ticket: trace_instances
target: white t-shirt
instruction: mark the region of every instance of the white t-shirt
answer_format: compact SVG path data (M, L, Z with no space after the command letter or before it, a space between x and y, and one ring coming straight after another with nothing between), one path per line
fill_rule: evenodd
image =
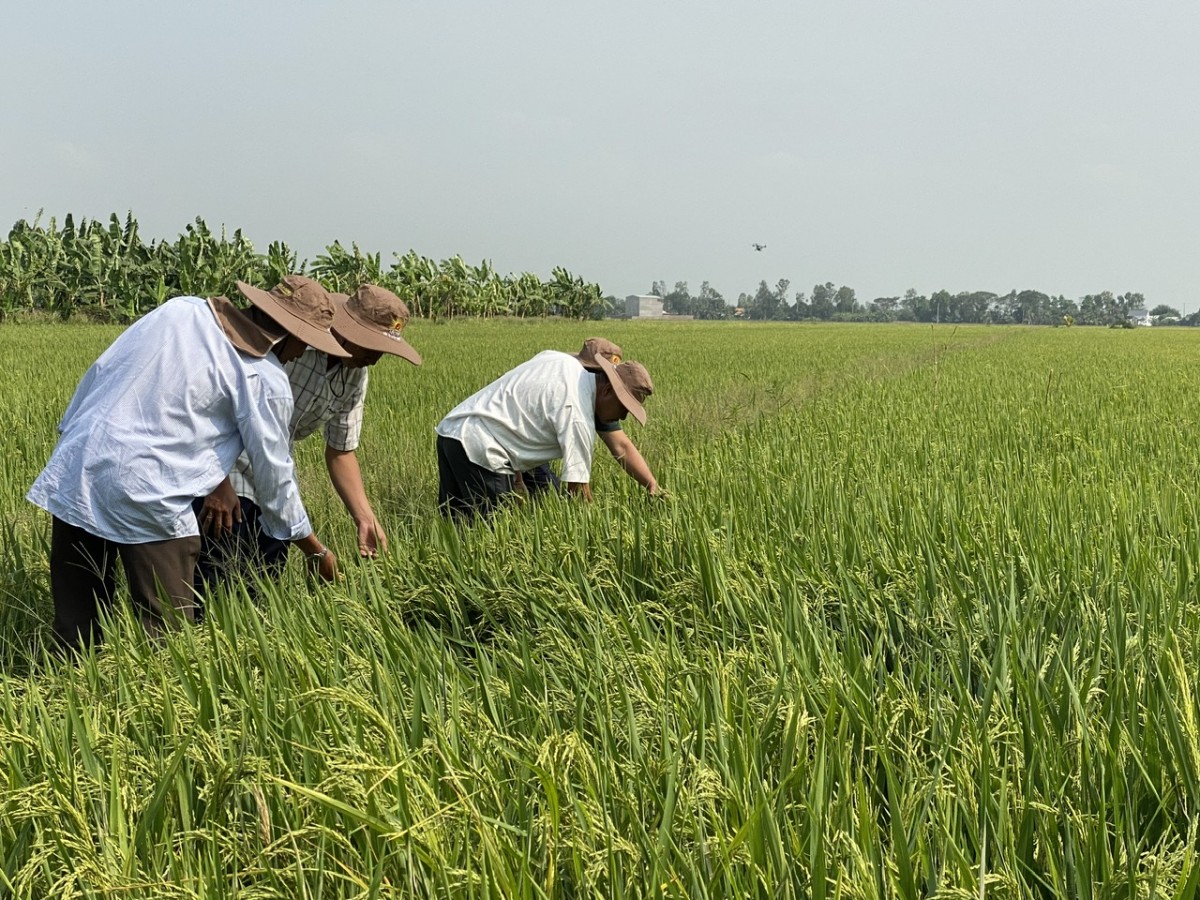
M502 376L455 407L435 429L440 436L461 441L470 461L491 471L506 474L528 471L554 459L562 459L561 479L566 482L589 483L595 433L596 376L582 367L573 355L548 349Z

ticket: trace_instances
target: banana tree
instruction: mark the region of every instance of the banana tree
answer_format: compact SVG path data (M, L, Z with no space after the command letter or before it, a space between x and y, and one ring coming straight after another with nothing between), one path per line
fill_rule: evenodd
M366 283L379 284L383 278L380 258L380 254L363 253L355 242L351 244L351 251L347 251L338 240L326 247L326 253L318 255L312 266L310 273L331 291L347 294L353 293L360 285Z
M177 294L235 296L237 279L269 287L288 273L304 273L309 265L280 241L272 243L265 255L257 253L239 229L228 236L223 226L217 235L199 216L173 241L143 242L131 212L122 220L114 213L107 222L66 217L60 230L53 218L43 227L40 212L33 222L18 221L0 246L0 313L22 308L54 310L64 319L79 311L112 321L129 321ZM559 267L547 283L532 273L500 277L489 260L470 266L458 254L440 262L408 250L384 270L380 254L365 253L353 242L348 250L336 240L313 264L310 273L333 290L349 293L366 281L392 289L407 302L414 316L431 318L460 315L591 316L603 307L599 289Z

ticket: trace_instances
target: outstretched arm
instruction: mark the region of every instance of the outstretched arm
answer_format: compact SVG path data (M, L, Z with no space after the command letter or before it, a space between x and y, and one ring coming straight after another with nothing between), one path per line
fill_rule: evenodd
M387 549L386 535L377 520L365 492L360 467L354 450L342 451L326 445L325 459L331 482L355 523L360 556L373 557Z
M624 431L612 431L610 432L600 432L600 436L612 455L627 473L653 496L659 491L657 482L650 468L635 445Z

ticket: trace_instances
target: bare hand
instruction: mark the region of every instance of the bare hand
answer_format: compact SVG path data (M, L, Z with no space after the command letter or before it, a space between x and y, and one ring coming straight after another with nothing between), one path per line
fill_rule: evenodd
M566 488L570 495L576 498L580 498L586 501L591 502L593 498L590 488L590 484L585 482L565 482Z
M387 553L387 540L382 528L375 519L361 521L357 523L357 530L358 550L360 557L369 558L374 558L380 553Z
M337 557L327 546L322 554L306 557L306 564L310 573L316 575L326 582L332 582L337 580L338 574Z
M224 479L215 490L204 498L198 523L202 531L209 533L214 538L220 538L223 534L232 530L235 523L241 523L243 519L240 501L228 479Z

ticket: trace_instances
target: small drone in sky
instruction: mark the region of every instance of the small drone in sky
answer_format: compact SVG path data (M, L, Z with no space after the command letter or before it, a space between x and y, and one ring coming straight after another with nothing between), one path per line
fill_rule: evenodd
M751 246L757 251L761 251L765 249L766 245L759 243L752 243Z

